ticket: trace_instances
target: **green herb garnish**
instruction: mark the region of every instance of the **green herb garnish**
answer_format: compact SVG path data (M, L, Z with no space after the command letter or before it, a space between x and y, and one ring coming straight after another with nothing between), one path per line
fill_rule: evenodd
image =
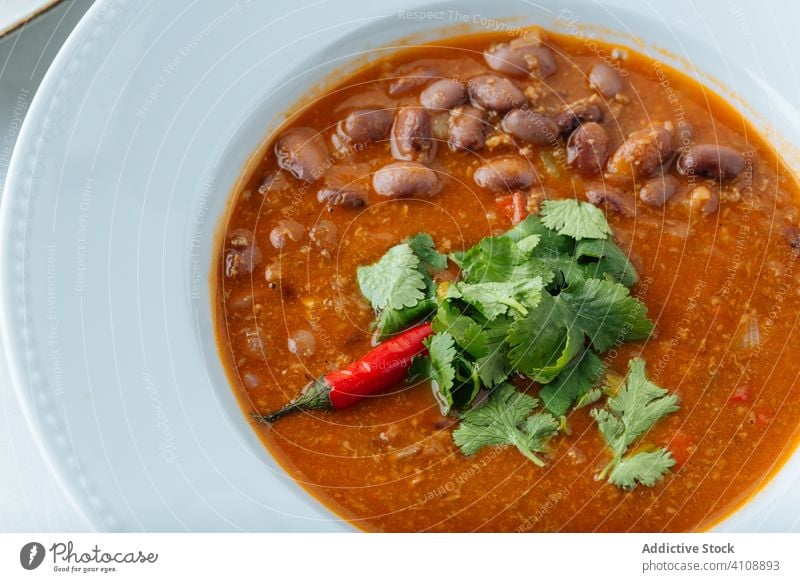
M442 270L447 268L447 257L435 250L435 245L431 236L426 233L419 233L408 240L408 244L417 256L425 263L436 269Z
M485 238L468 250L449 257L462 270L458 281L435 283L435 273L447 268L448 257L436 251L431 235L421 233L392 248L375 265L359 268L358 279L363 293L378 313L377 325L381 338L431 317L434 334L427 339L428 356L415 359L408 379L429 379L443 415L457 410L462 422L452 437L464 454L471 455L487 445L512 445L538 465L545 441L561 429L569 410L593 404L608 396L608 407L591 411L614 456L601 476L621 488L655 484L674 463L668 450L644 450L628 455L628 447L663 415L677 408L676 399L644 378L644 361L632 359L630 372L623 383L601 360L602 353L624 343L648 338L654 328L644 305L628 291L640 278L626 254L608 237L613 233L602 212L593 205L575 200L544 201L540 217L530 216L502 235ZM507 380L526 377L539 385L538 399L517 390ZM476 398L482 389L490 391L488 398ZM532 412L541 403L546 411Z
M573 402L578 406L584 406L597 401L603 396L601 390L595 387L605 372L602 360L592 350L586 349L583 354L575 358L565 370L561 372L555 380L543 386L538 394L549 411L559 416L566 414Z
M541 213L543 225L563 235L569 236L577 240L586 239L604 239L613 233L602 211L594 205L580 202L574 199L554 201L548 200L543 202Z
M616 394L609 398L605 408L592 410L592 413L605 440L614 455L612 459L600 474L600 478L608 477L609 482L625 489L632 489L637 483L650 487L662 479L664 475L675 463L670 452L663 448L635 453L625 456L631 445L652 428L656 422L665 416L678 410L678 398L652 382L646 377L644 359L635 358L630 361L628 373Z
M419 233L407 241L389 249L377 263L357 268L357 278L362 294L371 304L378 314L376 325L378 332L378 338L382 341L391 335L401 331L418 322L431 317L436 312L435 287L432 277L432 271L447 269L447 257L435 250L433 239L427 233Z
M362 293L376 310L388 309L399 309L416 306L420 300L425 298L425 282L423 273L419 270L420 258L415 254L410 245L403 243L390 248L382 258L374 265L359 267L357 271L357 278Z
M538 400L526 394L516 391L512 385L505 383L494 389L491 395L483 405L468 411L463 415L461 425L453 432L453 438L464 454L471 455L486 446L499 445L513 445L525 456L539 466L544 466L544 462L534 453L543 451L546 441L558 431L558 422L552 415L542 412L530 415L538 404Z

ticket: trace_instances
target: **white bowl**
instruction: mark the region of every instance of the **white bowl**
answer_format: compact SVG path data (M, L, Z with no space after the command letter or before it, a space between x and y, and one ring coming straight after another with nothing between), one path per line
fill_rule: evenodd
M633 11L584 2L466 1L432 5L424 10L445 14L445 20L398 13L406 3L393 0L354 3L242 2L228 6L211 0L190 4L104 0L94 5L60 52L33 102L13 157L2 212L3 339L15 384L38 439L86 516L98 529L160 531L331 531L352 529L309 496L268 456L234 398L216 352L208 282L215 231L248 160L301 97L307 97L327 75L383 53L373 49L469 30L484 30L498 19L516 26L539 24L557 31L569 23L605 27L604 37L648 51L654 46L670 47L677 56L655 55L742 100L758 128L782 144L800 144L800 117L791 103L799 91L781 34L792 31L789 18L764 24L751 18L752 4L715 16L713 31L690 1ZM716 528L725 531L791 531L800 512L800 497L791 490L800 477L800 456L796 455L756 498Z

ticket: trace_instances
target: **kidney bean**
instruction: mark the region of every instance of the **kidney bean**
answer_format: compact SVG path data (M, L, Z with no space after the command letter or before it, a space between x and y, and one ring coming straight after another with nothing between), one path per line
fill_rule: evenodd
M245 274L251 272L253 266L246 251L242 251L238 249L226 249L224 259L224 273L227 278L232 278L244 273Z
M378 170L373 177L373 188L378 194L392 198L396 198L416 196L431 196L438 192L441 186L436 173L425 165L415 162L404 161L391 163Z
M613 98L623 89L623 80L619 72L610 66L604 63L598 63L593 65L588 75L590 87L606 98Z
M226 248L224 259L224 271L226 277L233 277L243 274L251 273L255 267L261 262L262 255L255 241L252 231L244 229L234 229L225 233L228 240L228 248Z
M519 156L502 156L490 160L475 170L473 177L476 184L493 192L499 192L505 190L510 191L529 188L538 178L536 171L529 161Z
M745 165L745 160L742 154L730 147L713 144L702 144L692 146L681 155L677 163L678 172L684 175L692 175L724 180L733 179L741 173Z
M240 246L226 249L224 263L225 277L235 277L241 274L250 274L261 261L261 253L254 243L245 247Z
M369 143L378 141L385 137L392 124L393 116L391 111L384 109L365 109L351 112L343 121L339 122L337 129L337 133L344 139L349 142L364 143Z
M392 155L395 159L407 161L416 161L422 163L428 163L432 161L436 152L436 142L433 138L430 118L426 109L411 107L404 107L397 110L391 132L391 149Z
M421 92L420 97L420 102L425 108L432 109L439 109L448 110L463 103L466 99L466 91L464 85L460 82L453 79L441 79L432 83Z
M483 109L504 113L514 108L520 107L525 104L526 100L523 92L508 79L494 75L482 75L471 79L467 83L470 99L473 104Z
M581 123L590 122L602 122L604 118L603 111L599 105L590 99L583 99L567 105L555 118L555 122L561 133L565 135L573 132Z
M572 133L567 143L567 164L577 169L581 174L588 175L599 173L605 165L611 149L611 140L605 129L600 125L594 122L589 122L581 125Z
M462 106L451 110L448 120L448 139L451 149L458 151L478 151L484 147L486 137L487 117L485 112L470 106Z
M635 213L635 207L633 201L621 191L617 189L602 183L590 183L585 186L585 194L588 201L596 206L605 208L607 212L613 212L626 217L632 217Z
M672 197L676 193L678 186L678 182L676 178L670 174L663 174L665 175L655 177L647 181L641 188L639 192L640 199L647 205L656 208L663 207Z
M506 114L501 123L501 126L504 131L520 139L536 145L552 145L557 141L559 134L559 130L555 122L550 118L526 109L514 109Z
M339 188L328 186L321 188L317 193L317 198L319 202L327 204L331 206L341 206L347 208L357 208L362 207L367 203L366 194L362 188L355 184Z
M298 179L312 183L322 175L328 156L327 148L323 139L315 130L307 127L296 127L286 130L277 140L274 148L278 163L281 168L289 172Z
M501 43L494 46L484 52L484 58L489 67L498 72L515 76L526 76L531 75L541 78L550 77L556 70L556 63L552 52L546 47L541 45L539 41L530 41L526 39L519 39L506 43Z
M281 219L276 226L271 231L269 237L271 244L277 249L283 248L289 241L296 242L302 238L305 230L303 225L296 221L289 219Z
M396 96L405 94L423 85L440 76L439 71L434 67L430 65L412 63L405 66L401 67L392 75L393 79L390 83L388 90L389 96Z
M671 131L660 124L631 133L612 155L606 170L612 175L632 179L647 179L666 166L672 159L675 152L673 144Z
M290 185L285 172L279 170L265 175L258 189L258 194L267 195L270 193L276 195L288 189Z

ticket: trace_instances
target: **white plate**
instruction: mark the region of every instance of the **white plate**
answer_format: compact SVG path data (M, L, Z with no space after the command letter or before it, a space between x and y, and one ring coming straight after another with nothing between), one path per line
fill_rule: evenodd
M599 5L544 0L536 5L513 0L489 3L473 0L437 6L438 14L396 13L408 4L391 0L364 3L240 2L230 4L212 0L191 3L108 0L96 3L62 50L35 98L14 154L2 216L2 279L3 337L14 381L40 441L89 520L100 530L205 530L327 531L351 529L303 492L266 454L234 399L218 359L212 331L208 278L214 231L245 162L293 102L328 73L364 52L414 33L431 36L458 15L469 21L461 27L483 31L491 18L517 16L516 24L540 23L554 29L568 21L557 7L568 6L579 22L637 34L648 43L670 48L678 56L666 60L687 70L709 72L745 100L762 131L800 145L800 118L790 103L797 100L797 83L782 32L791 32L796 15L754 19L768 9L750 3L721 11L710 21L689 2L632 13ZM800 478L800 455L795 458L754 502L719 527L727 531L790 530L800 512L800 496L790 491Z

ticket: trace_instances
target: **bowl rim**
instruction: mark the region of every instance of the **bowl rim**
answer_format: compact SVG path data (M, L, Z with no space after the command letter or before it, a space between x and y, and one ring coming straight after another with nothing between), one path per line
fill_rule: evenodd
M94 21L107 7L113 4L113 0L100 0L90 8L69 36L54 60L35 95L20 131L18 141L9 165L4 204L0 206L0 256L9 257L13 254L12 226L27 162L22 155L37 138L33 121L42 116L66 66L75 55L83 40L93 29ZM46 440L35 419L34 404L26 389L27 381L23 372L25 359L24 343L19 332L7 324L14 321L12 289L14 285L14 276L8 260L0 272L0 297L4 325L0 326L1 336L10 376L27 422L37 446L43 455L61 487L68 492L68 497L84 520L96 529L101 529L102 525L78 500L84 497L74 482L67 479L63 464L55 454L50 442ZM714 530L746 507L757 504L764 491L774 485L776 476L784 471L789 460L798 455L799 442L795 442L791 453L786 454L781 463L754 493L707 528ZM339 38L311 51L303 64L316 62L313 58L343 41ZM362 34L368 36L372 29L381 26L380 21L362 26L347 36ZM627 17L640 21L650 18L636 12L615 7L614 11L626 13ZM459 6L458 2L434 2L421 4L426 9L441 6ZM765 136L757 121L748 115L750 121L770 143L774 142ZM574 0L570 5L594 5L583 0ZM394 37L383 44L396 43L405 37ZM285 75L284 80L296 74L294 68ZM715 86L703 81L713 92L718 92ZM232 192L226 199L226 206L230 204ZM325 509L331 509L311 495ZM245 429L252 432L252 427L242 424ZM793 167L782 157L787 168ZM447 27L438 27L439 32L445 31ZM380 49L382 45L373 47L374 51ZM446 38L446 32L438 36Z

